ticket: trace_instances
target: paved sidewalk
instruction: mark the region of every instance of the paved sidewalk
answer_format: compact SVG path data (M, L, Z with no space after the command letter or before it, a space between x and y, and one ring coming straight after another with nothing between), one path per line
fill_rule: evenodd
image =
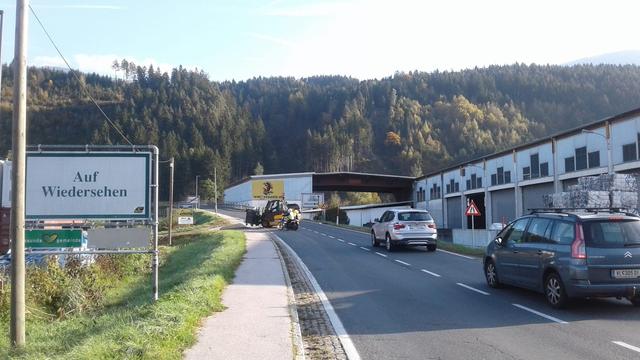
M185 352L185 359L222 359L226 360L243 359L293 359L292 323L288 307L287 288L280 259L272 242L265 232L252 230L245 233L247 238L247 253L237 272L233 282L223 293L223 303L227 309L206 319L198 335L198 342L190 349Z

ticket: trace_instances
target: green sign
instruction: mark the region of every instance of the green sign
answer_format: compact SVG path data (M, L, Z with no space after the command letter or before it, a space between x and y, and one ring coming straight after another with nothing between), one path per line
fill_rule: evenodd
M82 230L27 230L25 235L26 245L27 248L52 248L75 247L80 247L82 242Z

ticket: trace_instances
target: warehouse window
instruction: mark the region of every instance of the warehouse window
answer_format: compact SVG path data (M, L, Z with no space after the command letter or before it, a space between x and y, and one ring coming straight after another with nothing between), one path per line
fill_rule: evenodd
M632 144L627 144L622 146L623 154L623 162L626 162L633 161L637 160L637 150L636 143L630 143Z
M587 151L586 147L580 147L582 148L577 148L575 151L575 170L583 170L587 168Z
M459 192L460 190L459 184L460 183L456 182L454 188L455 186L455 192Z
M466 181L466 189L468 190L472 189L471 185L471 181L472 180L468 179Z
M510 171L505 171L504 174L504 183L509 184L507 183L511 183L511 175Z
M540 176L543 177L549 176L549 166L548 162L546 162L540 164Z
M595 168L600 166L600 153L599 151L596 151L588 153L588 167L591 168Z
M533 154L530 156L531 179L540 177L539 170L539 154Z
M491 177L491 186L493 186L497 185L497 176L496 174L492 174Z
M451 193L452 192L451 190L451 186L450 184L446 184L446 191L447 193Z
M575 171L575 158L573 157L568 157L566 158L565 159L565 171L566 173Z
M482 177L477 177L476 182L476 188L481 188L482 186Z
M523 170L523 180L529 180L531 177L530 167L524 167Z
M497 170L497 184L500 185L504 184L504 171L503 167L498 167Z

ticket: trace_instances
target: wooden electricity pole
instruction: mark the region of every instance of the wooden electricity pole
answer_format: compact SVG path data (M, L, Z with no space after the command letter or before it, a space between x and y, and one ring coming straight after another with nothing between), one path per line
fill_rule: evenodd
M27 93L26 84L27 62L27 50L28 0L17 0L16 15L14 66L13 104L12 141L12 196L11 219L11 309L10 331L11 343L15 348L24 347L26 343L25 334L25 185L26 163L26 107Z
M170 176L169 199L169 207L168 236L168 241L170 247L172 244L172 221L173 199L174 176L174 157L171 157L169 167L170 165Z

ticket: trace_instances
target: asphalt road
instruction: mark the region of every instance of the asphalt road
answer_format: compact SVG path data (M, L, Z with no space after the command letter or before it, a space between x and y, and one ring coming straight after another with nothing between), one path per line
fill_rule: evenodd
M296 252L313 274L327 296L363 359L640 359L640 310L624 300L599 299L578 301L567 310L555 310L549 307L541 294L516 288L492 289L485 284L481 260L440 251L429 253L423 248L408 248L389 253L381 247L372 248L369 235L305 221L299 231L273 231Z

